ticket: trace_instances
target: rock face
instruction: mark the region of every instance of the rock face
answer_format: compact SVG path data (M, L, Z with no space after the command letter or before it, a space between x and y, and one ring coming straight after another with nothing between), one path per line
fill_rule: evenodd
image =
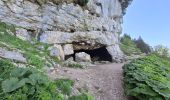
M4 49L0 48L0 59L1 57L4 58L14 60L24 63L28 62L26 61L26 57L25 59L22 54L17 52L12 51L8 51Z
M122 12L125 12L121 9L125 8L122 3L129 0L89 0L88 4L84 7L80 7L80 6L71 2L72 0L66 3L62 2L56 6L57 3L52 2L48 2L44 4L40 5L36 3L30 2L33 0L0 0L0 20L5 23L12 24L23 28L34 37L43 42L51 44L65 45L70 44L73 46L73 49L71 52L65 51L69 54L71 54L73 50L90 50L96 49L102 47L106 47L108 51L112 57L113 61L120 62L123 58L123 54L119 47L119 33L121 33ZM19 33L23 31L24 30L20 30ZM63 1L59 0L57 1Z
M30 35L29 34L26 29L18 28L16 28L16 33L15 33L17 37L21 39L26 41L30 41L31 39Z

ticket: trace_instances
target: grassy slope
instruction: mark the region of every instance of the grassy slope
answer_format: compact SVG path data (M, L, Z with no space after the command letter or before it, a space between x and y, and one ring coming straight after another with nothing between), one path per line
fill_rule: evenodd
M22 53L27 60L28 63L27 66L33 66L39 68L39 69L45 66L54 66L54 62L57 62L57 58L53 58L49 56L48 51L47 52L48 45L40 43L40 42L33 40L35 41L31 41L33 42L31 43L27 41L24 41L18 38L17 38L13 35L9 34L9 32L7 31L14 32L15 30L14 26L10 25L6 25L5 23L0 23L0 47L8 50L14 50L19 52ZM44 50L40 50L36 48L39 46L43 46L44 48Z

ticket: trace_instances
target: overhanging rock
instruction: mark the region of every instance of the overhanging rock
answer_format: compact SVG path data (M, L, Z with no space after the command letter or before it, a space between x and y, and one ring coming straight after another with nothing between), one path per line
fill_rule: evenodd
M34 2L34 0L0 0L0 20L6 23L21 27L27 30L30 36L40 39L40 41L51 44L58 44L62 46L66 44L71 44L74 50L81 50L79 49L88 50L93 50L105 47L112 57L113 60L120 61L123 55L119 47L118 35L122 30L121 26L124 9L125 9L131 0L89 0L87 6L83 8L80 6L73 3L72 0L56 0L58 1L64 1L59 4L54 2L55 0L50 0L42 5Z
M112 61L121 62L122 60L123 54L120 49L119 46L118 35L114 34L110 32L93 31L89 32L76 32L72 33L56 31L45 31L40 37L40 41L45 43L52 44L71 44L73 45L73 49L77 51L80 50L94 50L103 47L105 47L107 51L108 51L112 58ZM103 56L104 58L104 55Z

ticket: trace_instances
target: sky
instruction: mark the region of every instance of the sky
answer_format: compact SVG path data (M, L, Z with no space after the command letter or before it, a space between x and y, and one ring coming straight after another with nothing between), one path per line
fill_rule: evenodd
M138 38L140 36L149 44L152 46L154 46L160 44L167 46L169 49L170 47L170 0L133 0L132 4L129 6L126 12L126 15L124 15L123 28L123 33L127 33L128 34L132 37L134 38Z

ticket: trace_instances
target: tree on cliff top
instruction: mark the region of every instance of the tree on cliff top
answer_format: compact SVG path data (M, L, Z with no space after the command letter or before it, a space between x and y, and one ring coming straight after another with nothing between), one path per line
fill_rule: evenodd
M137 48L139 48L140 49L142 53L146 53L147 54L151 52L151 47L146 43L145 42L142 38L141 36L136 40L133 41L136 43Z

